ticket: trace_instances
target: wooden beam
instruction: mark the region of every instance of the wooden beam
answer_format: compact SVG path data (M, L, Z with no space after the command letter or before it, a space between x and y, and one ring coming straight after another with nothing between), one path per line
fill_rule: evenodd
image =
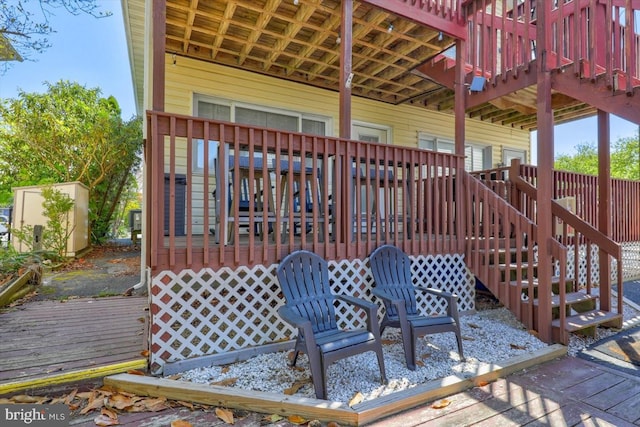
M165 25L166 17L166 0L158 0L153 2L152 17L152 87L152 109L156 111L164 111L165 97L165 47L166 29Z
M365 3L368 3L407 19L415 21L419 23L433 28L449 35L457 39L467 40L467 32L466 23L461 25L457 20L444 18L426 10L425 8L419 7L415 1L409 2L394 0L361 0Z
M537 113L538 131L537 136L538 158L538 166L540 171L551 171L553 167L554 139L552 102L551 101L551 76L546 64L546 57L551 45L550 27L547 23L547 18L551 11L552 2L545 0L537 0L536 4L537 16L537 49L538 55L537 68ZM538 295L539 302L538 321L537 329L541 340L551 343L552 337L551 285L553 273L551 250L552 228L551 201L553 194L553 173L540 173L537 182L538 196L536 209L538 213L537 219L539 258L538 277L540 284Z
M600 232L608 237L611 237L611 220L612 216L611 207L611 188L610 133L610 118L608 113L599 109L597 114L598 134L598 228ZM607 253L600 249L599 251L600 301L600 309L607 311L611 311L611 267L609 257Z
M352 30L353 22L353 0L342 0L342 7L341 36L342 41L340 47L340 77L339 100L339 133L340 138L351 139L351 87L353 79L352 66L352 52L353 34Z

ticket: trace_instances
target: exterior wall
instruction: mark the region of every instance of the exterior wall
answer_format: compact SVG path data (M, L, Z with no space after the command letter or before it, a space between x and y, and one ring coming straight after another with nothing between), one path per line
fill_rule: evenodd
M334 136L339 134L338 93L302 84L181 57L177 57L175 66L172 55L167 54L165 58L166 66L166 76L165 111L185 115L194 115L194 94L297 112L301 112L331 118L331 131ZM393 144L418 147L418 133L422 132L439 137L454 140L454 115L430 111L422 107L406 105L392 105L355 97L352 101L352 117L354 121L388 126L391 130ZM466 123L466 134L468 143L494 146L492 153L492 165L502 163L502 148L525 150L530 159L530 143L529 132L469 119ZM215 186L213 174L209 179L209 188L205 190L203 177L195 174L191 183L194 225L194 232L202 234L204 196L209 197ZM184 140L177 139L176 173L185 173L187 165L187 155ZM210 197L209 216L215 215L215 206ZM169 141L165 141L165 153L169 152Z
M88 215L89 191L86 186L78 182L55 184L51 186L72 198L75 202L69 216L69 224L73 229L67 245L67 255L72 256L89 245ZM14 187L14 211L12 227L17 228L24 226L46 225L47 219L43 215L42 205L43 201L41 194L43 186ZM12 242L15 249L19 251L25 251L29 248L13 236Z

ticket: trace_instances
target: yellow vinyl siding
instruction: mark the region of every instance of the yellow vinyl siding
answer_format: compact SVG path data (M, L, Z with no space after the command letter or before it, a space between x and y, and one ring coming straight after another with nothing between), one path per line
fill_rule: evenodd
M204 95L225 100L278 109L327 117L331 118L331 136L339 135L339 93L303 84L182 57L177 57L175 66L170 54L165 56L166 66L165 109L169 112L187 115L194 115L194 94ZM431 111L419 106L386 104L354 96L352 100L352 120L391 127L393 144L417 147L418 133L422 132L439 137L454 140L455 121L453 115ZM492 145L492 166L502 162L502 148L525 150L529 157L530 151L529 132L469 119L466 122L466 140L470 143L480 145ZM204 194L202 175L194 174L193 203L194 233L203 218L202 211ZM177 141L177 147L183 147L182 152L177 152L176 165L177 174L186 172L186 150L184 143ZM214 215L214 199L209 195L210 215ZM214 188L214 178L210 177L210 189ZM168 141L164 145L168 150Z

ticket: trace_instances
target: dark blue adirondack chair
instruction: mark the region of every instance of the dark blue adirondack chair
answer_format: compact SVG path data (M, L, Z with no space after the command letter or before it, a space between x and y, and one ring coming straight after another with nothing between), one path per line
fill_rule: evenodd
M370 254L370 265L374 280L374 287L371 292L382 301L387 310L380 327L382 333L387 326L401 329L404 350L407 367L414 371L416 367L416 343L418 338L425 335L446 332L452 332L456 334L459 355L464 360L457 305L457 296L453 294L436 289L417 286L413 285L410 266L412 261L403 251L392 245L383 245ZM447 301L447 315L429 316L423 316L418 313L416 301L416 291L427 293Z
M386 383L386 379L377 314L377 306L373 303L350 296L332 294L330 288L327 262L312 252L302 250L291 253L284 258L277 269L277 276L286 301L285 305L279 308L278 313L287 322L298 329L293 358L291 365L295 366L299 353L303 352L308 355L316 397L320 399L327 399L326 378L326 369L334 361L368 351L374 351L377 356L382 384ZM337 327L334 303L337 298L365 311L367 316L367 329L342 330Z

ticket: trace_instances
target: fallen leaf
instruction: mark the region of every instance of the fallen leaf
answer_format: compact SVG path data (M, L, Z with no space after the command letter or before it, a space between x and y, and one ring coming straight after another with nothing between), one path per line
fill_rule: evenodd
M283 417L277 414L270 414L272 415L265 416L263 419L265 422L270 423L276 423L284 419Z
M94 418L94 422L96 426L100 426L101 427L119 425L119 423L117 419L115 420L105 415L101 414Z
M75 389L72 391L65 397L64 402L65 404L69 404L73 401L76 396L79 390Z
M79 413L83 415L95 409L101 409L104 405L105 398L101 396L96 396L94 397L89 399L88 403L87 404Z
M303 380L305 381L297 381L292 384L293 385L282 392L286 395L292 395L294 394L308 382L308 380Z
M399 342L398 340L388 339L382 339L381 342L382 345L391 345L395 344Z
M288 417L288 421L294 424L299 425L303 424L307 422L307 420L302 417L298 415L292 415Z
M221 370L221 373L224 374L228 373L230 369L231 368L227 365L228 366L223 366Z
M221 420L228 424L234 424L235 421L233 412L230 411L226 409L220 408L216 408L215 411L216 416Z
M361 392L357 391L348 403L348 406L351 407L360 403L364 400L364 397Z
M471 328L477 329L481 329L481 326L478 325L473 323L468 323L467 326L469 326Z
M327 423L327 427L342 427L336 422L332 422L334 421Z
M134 402L130 397L120 394L115 394L108 398L107 402L107 406L115 408L121 410L133 406Z
M140 355L144 357L148 357L150 353L149 350L144 350L140 352Z
M464 340L471 341L475 341L475 338L467 336L462 336L463 341Z
M237 376L233 378L229 378L225 379L215 382L210 383L210 385L223 386L233 386L238 380Z
M421 359L427 359L431 357L431 353L426 353L421 355Z
M521 350L525 350L526 348L527 347L515 344L510 344L510 346L512 349Z
M32 403L39 403L42 399L41 397L24 395L17 395L12 397L11 396L11 401L15 403L23 403L27 404Z
M128 370L127 373L133 375L145 376L146 374L143 372L139 370Z
M434 409L442 409L450 405L451 402L450 401L446 399L443 399L439 401L434 403L431 407Z
M161 411L169 407L164 397L157 398L144 399L140 402L151 412L156 412Z
M146 321L145 317L139 317L137 320L141 323L145 323Z
M104 415L114 420L117 420L118 418L117 413L114 411L110 409L106 408L103 407L101 410L101 415Z
M483 387L489 384L489 382L487 381L478 381L476 384L477 387Z
M187 421L181 420L176 420L171 422L170 427L193 427L191 423Z
M417 360L416 363L416 365L420 367L424 367L426 366L424 362L420 360Z
M195 406L190 402L182 401L178 401L176 402L182 406L186 407L193 411L194 409L195 411Z
M94 392L89 391L91 392L81 392L77 393L77 397L81 399L90 399Z

